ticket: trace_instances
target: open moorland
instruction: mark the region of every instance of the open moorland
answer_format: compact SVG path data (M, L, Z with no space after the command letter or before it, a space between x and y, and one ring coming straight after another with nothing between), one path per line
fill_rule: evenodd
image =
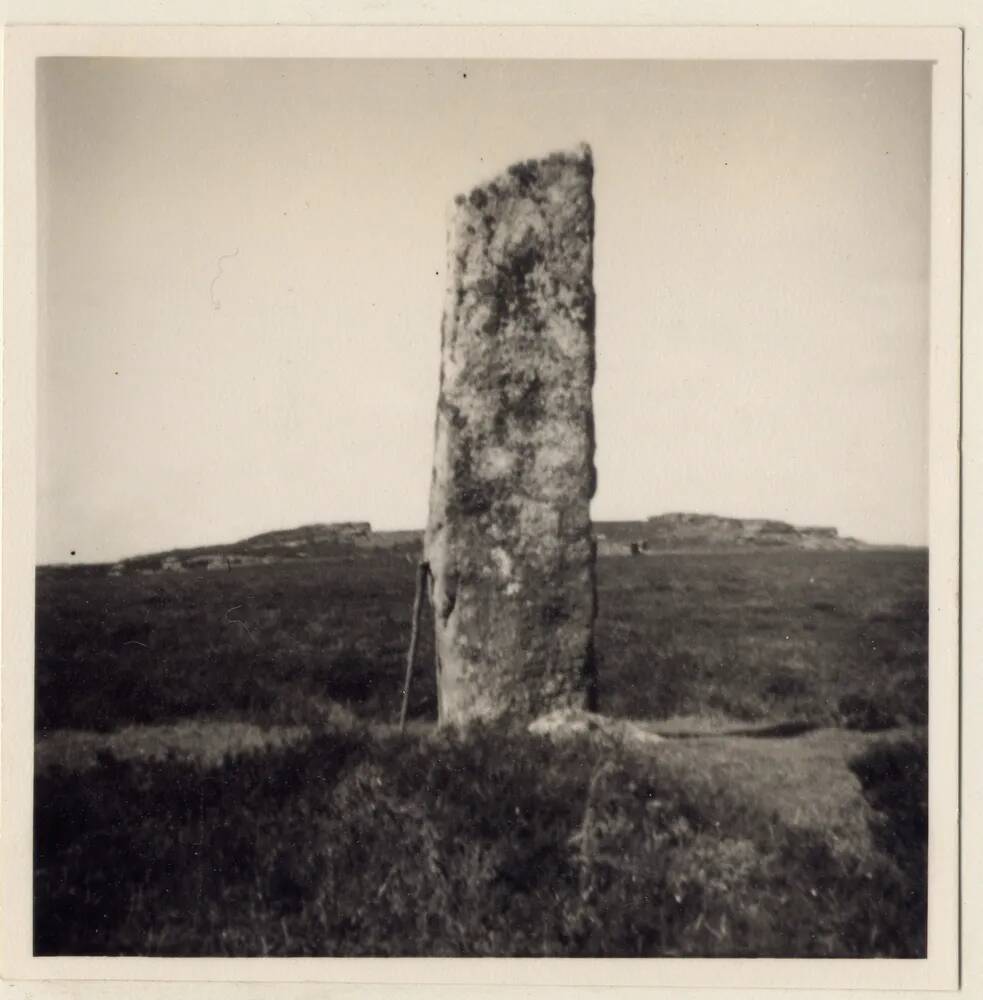
M285 537L267 538L264 558L167 569L151 558L127 567L41 567L37 578L35 947L40 954L268 955L775 955L816 956L919 955L925 948L927 645L927 555L923 550L706 547L604 557L598 560L600 709L667 737L646 746L584 738L558 741L492 725L460 735L436 731L431 637L424 627L406 734L396 730L418 550L410 533L381 546L325 543L307 558L287 558Z

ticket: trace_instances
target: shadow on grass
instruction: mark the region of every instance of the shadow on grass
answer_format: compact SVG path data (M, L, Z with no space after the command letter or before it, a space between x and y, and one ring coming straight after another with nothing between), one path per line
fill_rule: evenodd
M322 732L307 743L239 756L209 769L185 762L123 763L105 754L83 780L56 768L38 777L36 803L35 945L38 954L220 955L812 956L919 955L918 914L906 923L898 915L920 875L916 864L900 867L881 852L835 845L820 831L795 828L724 789L660 767L658 756L578 741L560 747L530 736L481 726L463 740L451 733L376 739L364 731Z

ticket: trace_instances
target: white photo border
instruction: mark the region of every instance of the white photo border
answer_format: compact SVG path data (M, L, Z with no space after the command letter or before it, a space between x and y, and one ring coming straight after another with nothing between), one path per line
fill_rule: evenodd
M399 27L395 26L241 27L101 27L77 26L7 28L4 55L4 237L2 651L0 712L3 921L0 954L4 978L23 980L155 981L164 990L190 980L215 984L195 995L210 995L222 983L333 983L362 995L373 984L389 996L399 986L418 987L420 996L514 988L562 987L564 997L582 989L611 996L603 987L654 987L735 989L954 990L959 985L959 794L960 378L960 315L963 35L959 28L821 27ZM35 437L37 282L34 116L35 59L48 55L150 58L281 58L750 59L925 60L933 62L930 393L930 751L929 946L925 960L699 959L190 959L35 957L31 954L33 738Z

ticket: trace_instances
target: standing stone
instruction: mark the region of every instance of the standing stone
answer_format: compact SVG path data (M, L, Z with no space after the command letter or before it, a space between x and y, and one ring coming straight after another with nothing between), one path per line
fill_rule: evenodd
M431 568L436 637L439 717L442 724L501 717L526 721L549 711L593 706L592 632L596 606L593 546L589 508L595 485L592 391L594 368L593 212L591 152L585 144L576 150L513 165L503 175L455 200L449 230L449 282L442 329L442 356L429 519L424 548Z

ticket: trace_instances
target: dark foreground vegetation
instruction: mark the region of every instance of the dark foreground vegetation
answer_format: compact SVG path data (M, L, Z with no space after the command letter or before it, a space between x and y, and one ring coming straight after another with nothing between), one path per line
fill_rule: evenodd
M559 745L531 735L483 727L464 740L425 726L434 709L432 670L421 670L411 703L414 725L404 737L389 728L397 709L413 582L413 562L392 553L210 572L113 577L44 570L38 580L37 726L44 747L68 737L107 741L91 767L69 751L45 758L36 780L35 946L40 954L274 955L636 955L915 956L925 951L927 561L923 552L684 554L601 560L598 634L603 710L616 715L699 724L797 721L825 729L800 739L700 738L641 748L576 741ZM142 759L112 751L109 734L127 726L188 720L252 722L272 733L299 726L305 737L217 757L165 751Z

